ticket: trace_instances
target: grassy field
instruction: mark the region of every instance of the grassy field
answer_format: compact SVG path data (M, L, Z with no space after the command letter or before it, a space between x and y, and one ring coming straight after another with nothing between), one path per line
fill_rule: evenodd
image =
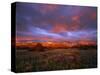
M95 68L97 65L97 59L96 55L97 57L96 49L93 48L85 50L84 49L74 48L69 48L67 49L45 49L45 51L31 51L23 49L19 50L16 50L16 72L28 72L32 71L34 72L39 71L43 71L58 70L63 70L74 69L89 68Z

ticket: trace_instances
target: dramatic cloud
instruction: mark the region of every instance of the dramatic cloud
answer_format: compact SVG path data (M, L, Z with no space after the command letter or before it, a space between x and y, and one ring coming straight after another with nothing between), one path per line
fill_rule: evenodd
M97 8L95 7L77 6L70 6L62 5L44 4L39 4L33 3L35 4L29 3L17 3L16 6L16 33L17 37L16 40L19 41L33 41L37 42L46 41L61 41L83 40L89 40L96 41L97 35Z

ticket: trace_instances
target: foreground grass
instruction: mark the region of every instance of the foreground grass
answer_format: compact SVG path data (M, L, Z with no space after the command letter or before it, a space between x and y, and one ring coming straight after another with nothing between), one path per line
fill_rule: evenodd
M96 59L97 61L96 57L97 58L96 56L97 54L95 49L79 50L81 49L75 48L72 48L68 49L46 49L46 51L35 51L21 50L17 50L16 53L16 71L19 72L25 72L36 71L34 72L38 71L42 71L57 70L73 69L88 68L92 68L96 67L97 64Z

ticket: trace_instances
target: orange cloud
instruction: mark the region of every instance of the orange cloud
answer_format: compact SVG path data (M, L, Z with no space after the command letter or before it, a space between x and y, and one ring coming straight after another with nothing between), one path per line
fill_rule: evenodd
M67 25L65 24L57 24L53 26L55 27L50 31L56 33L63 32L67 31Z
M49 41L54 41L54 39L52 38L46 37L48 36L40 37L23 37L25 36L22 37L18 36L20 37L16 37L16 43L19 42L24 41L28 42L26 41L30 41L34 40L32 41L36 40Z
M25 36L22 37L18 36L20 37L16 37L16 42L22 41L27 40L25 41L30 40L34 40L36 38L30 37L23 37Z
M75 22L73 21L70 26L69 29L69 30L73 30L72 31L80 29L80 22Z
M80 17L76 15L77 16L73 16L72 19L74 21L79 21Z

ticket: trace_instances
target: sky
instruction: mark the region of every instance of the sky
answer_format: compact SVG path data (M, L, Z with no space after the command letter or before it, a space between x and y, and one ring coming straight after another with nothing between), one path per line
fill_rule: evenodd
M26 41L24 42L31 41L36 42L53 41L70 41L85 40L96 41L97 37L97 8L95 7L83 6L65 5L50 4L32 3L18 3L20 2L16 3L16 38L17 42Z

